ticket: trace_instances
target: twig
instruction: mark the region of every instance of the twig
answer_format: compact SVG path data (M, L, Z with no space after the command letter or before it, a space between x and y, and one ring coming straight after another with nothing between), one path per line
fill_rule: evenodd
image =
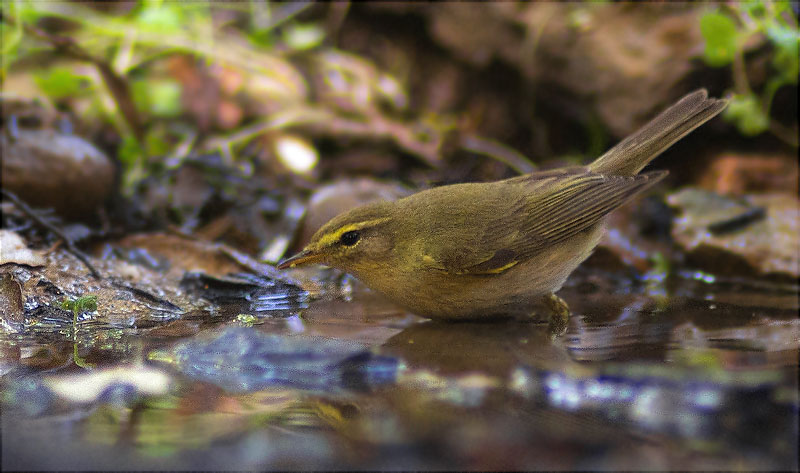
M27 205L24 201L11 192L5 189L0 189L3 196L13 202L16 207L30 218L41 226L48 230L64 241L68 251L83 263L88 269L91 275L96 279L100 280L102 277L95 267L89 261L88 257L76 247L74 243L69 237L65 235L61 229L37 215L32 208Z
M492 140L471 134L462 135L459 143L462 149L489 157L505 164L520 174L526 174L535 170L536 166L526 157L520 153L509 147Z
M773 119L770 118L768 128L771 133L785 143L796 148L800 145L800 140L798 140L797 130L785 126Z
M734 85L737 94L746 95L751 93L751 89L749 83L746 71L742 48L737 48L735 52L732 65Z
M326 36L329 40L331 45L334 46L338 45L339 32L344 22L350 7L350 2L332 2L328 4L328 10L325 21L325 28L327 32Z

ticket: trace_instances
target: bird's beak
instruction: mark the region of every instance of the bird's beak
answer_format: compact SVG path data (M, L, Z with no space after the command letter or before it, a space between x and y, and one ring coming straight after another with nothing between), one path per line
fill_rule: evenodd
M277 269L285 269L297 266L319 262L323 259L323 254L309 249L305 249L300 252L282 261L277 265Z

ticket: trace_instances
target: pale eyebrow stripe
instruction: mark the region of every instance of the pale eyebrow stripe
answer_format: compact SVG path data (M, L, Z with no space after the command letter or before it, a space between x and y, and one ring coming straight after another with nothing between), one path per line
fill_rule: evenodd
M382 218L374 219L347 225L340 228L333 233L325 235L320 239L318 245L321 247L327 246L338 240L342 234L351 231L358 230L380 224L390 220L390 217L384 217Z

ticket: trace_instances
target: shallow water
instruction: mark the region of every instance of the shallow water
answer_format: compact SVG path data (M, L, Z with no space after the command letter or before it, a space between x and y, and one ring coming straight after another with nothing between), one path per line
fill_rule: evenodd
M191 313L170 324L141 327L83 322L76 342L32 330L1 336L4 403L2 417L3 469L339 469L798 469L798 352L800 345L797 287L683 271L671 277L632 278L581 267L561 292L574 312L567 334L553 340L545 325L509 321L496 323L436 323L409 315L356 284L350 300L317 300L298 315L245 317L248 306L222 306L212 311ZM91 370L77 366L71 359L75 350Z

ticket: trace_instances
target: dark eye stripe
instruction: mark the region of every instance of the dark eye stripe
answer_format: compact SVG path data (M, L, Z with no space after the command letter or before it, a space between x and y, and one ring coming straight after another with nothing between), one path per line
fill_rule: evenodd
M355 230L349 231L342 234L340 238L341 243L346 246L353 246L359 241L360 237L360 232Z

